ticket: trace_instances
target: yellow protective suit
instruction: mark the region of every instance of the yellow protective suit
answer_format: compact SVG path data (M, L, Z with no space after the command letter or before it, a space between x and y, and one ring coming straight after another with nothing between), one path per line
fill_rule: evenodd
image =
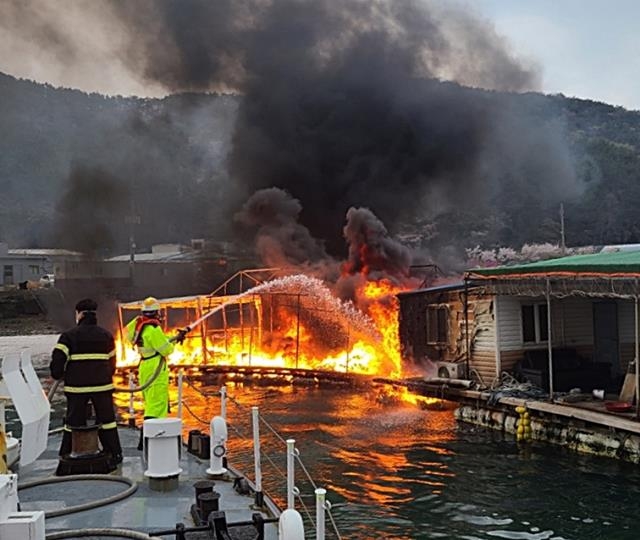
M173 352L174 346L159 325L150 323L141 325L138 317L129 323L126 328L129 341L136 346L141 358L138 370L139 383L142 387L149 381L156 371L160 363L164 364L159 374L149 387L142 391L145 406L144 413L144 418L159 418L167 416L169 404L169 375L166 361L166 357Z

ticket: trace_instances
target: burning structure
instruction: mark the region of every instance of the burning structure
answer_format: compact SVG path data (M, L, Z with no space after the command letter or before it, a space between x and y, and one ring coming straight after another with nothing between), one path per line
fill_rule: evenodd
M395 291L389 282L367 282L362 293L373 303L368 315L355 308L353 303L341 301L319 279L299 274L288 275L277 269L260 269L239 272L208 295L160 299L165 330L199 322L185 341L169 358L170 364L189 365L220 365L306 369L398 377L403 373L398 351L396 305L390 299ZM140 309L140 302L119 303L120 336L125 323ZM120 339L119 348L119 365L131 365L138 361L137 353Z

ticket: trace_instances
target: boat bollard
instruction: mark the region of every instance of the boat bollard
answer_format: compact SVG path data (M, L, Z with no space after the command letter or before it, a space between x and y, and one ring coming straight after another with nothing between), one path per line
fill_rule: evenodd
M205 523L208 519L209 515L213 512L219 511L220 492L213 491L202 493L197 497L197 505L199 509L202 518Z
M201 435L202 435L200 430L190 430L188 434L188 438L187 447L188 452L195 455L200 455L201 441Z
M302 518L298 511L291 509L287 509L279 516L278 531L278 536L279 540L304 540L305 536Z
M178 488L178 477L181 472L179 450L181 439L182 421L177 418L154 418L143 421L143 434L146 440L148 455L147 469L144 474L149 480L149 488L156 491L170 491Z
M195 490L195 497L197 502L199 495L204 493L208 493L213 492L215 486L215 482L208 480L202 480L194 483L193 486Z
M216 416L212 418L210 425L210 467L206 470L207 474L215 476L224 474L228 471L224 466L223 459L226 455L227 426L225 420L220 416Z

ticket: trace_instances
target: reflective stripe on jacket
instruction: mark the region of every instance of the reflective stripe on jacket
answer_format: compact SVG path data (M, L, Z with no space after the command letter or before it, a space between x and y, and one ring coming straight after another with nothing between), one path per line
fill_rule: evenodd
M116 353L114 339L111 333L98 325L95 313L86 313L80 321L77 326L63 333L54 348L50 365L51 376L55 379L63 379L65 384L65 392L76 393L90 393L110 390L114 388L112 379L116 366Z

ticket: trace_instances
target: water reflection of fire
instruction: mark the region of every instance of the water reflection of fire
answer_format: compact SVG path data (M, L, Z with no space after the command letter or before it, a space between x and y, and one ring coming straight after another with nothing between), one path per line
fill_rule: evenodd
M368 335L330 319L333 315L316 315L323 310L306 306L300 292L289 296L288 303L276 296L256 299L239 304L241 327L228 327L226 317L224 334L209 326L206 330L196 328L184 343L176 347L169 359L170 365L197 365L202 363L238 366L297 368L362 374L397 378L403 375L398 336L398 304L395 294L403 290L385 280L365 282L356 295L363 300L368 317L373 321L377 335ZM118 366L135 366L140 361L136 351L118 337ZM181 325L165 330L172 335Z

